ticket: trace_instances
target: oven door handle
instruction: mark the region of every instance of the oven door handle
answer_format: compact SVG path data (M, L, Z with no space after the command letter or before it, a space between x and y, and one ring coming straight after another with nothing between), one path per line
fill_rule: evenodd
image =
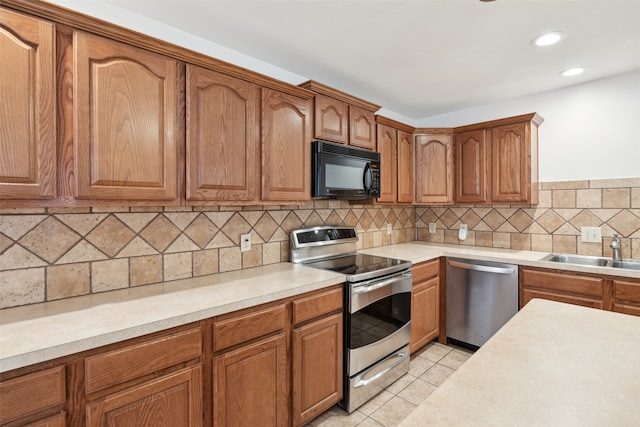
M395 354L393 358L389 358L386 363L392 362L391 364L382 370L376 373L372 377L365 379L363 378L370 372L366 372L361 375L361 379L354 384L354 388L364 387L371 383L375 381L397 366L405 361L410 354L407 352L400 352ZM380 367L374 367L375 369Z
M380 281L376 281L370 284L354 287L353 292L357 294L367 293L385 287L402 280L413 277L411 273L402 273L404 274L394 276Z

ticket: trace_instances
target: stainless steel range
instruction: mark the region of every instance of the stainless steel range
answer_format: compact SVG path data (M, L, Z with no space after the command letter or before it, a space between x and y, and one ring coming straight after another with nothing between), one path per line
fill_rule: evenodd
M352 412L409 371L409 353L412 276L411 271L411 262L395 259L356 253L357 232L355 228L342 226L322 226L312 228L296 230L291 233L291 261L311 267L342 273L346 276L344 330L345 343L344 378L344 397L340 404L347 412Z

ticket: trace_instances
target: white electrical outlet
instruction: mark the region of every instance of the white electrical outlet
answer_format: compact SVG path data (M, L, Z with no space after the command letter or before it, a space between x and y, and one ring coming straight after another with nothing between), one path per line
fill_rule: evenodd
M240 235L240 238L241 252L251 251L251 235L249 232L248 234L244 234Z
M467 236L467 224L460 224L459 228L459 232L458 237L460 241L466 240Z
M429 233L432 234L436 233L437 227L436 228L436 223L429 223L428 225L429 229Z
M581 227L581 241L589 243L601 243L602 241L601 227Z
M387 231L387 234L390 235L392 234L392 225L388 223L387 223L386 227Z

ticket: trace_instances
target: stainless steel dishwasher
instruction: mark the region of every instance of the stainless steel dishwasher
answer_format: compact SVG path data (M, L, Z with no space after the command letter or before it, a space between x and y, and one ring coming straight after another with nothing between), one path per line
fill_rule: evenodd
M447 258L446 269L446 331L447 337L458 342L468 344L474 347L480 347L518 311L518 265L475 260L452 258Z

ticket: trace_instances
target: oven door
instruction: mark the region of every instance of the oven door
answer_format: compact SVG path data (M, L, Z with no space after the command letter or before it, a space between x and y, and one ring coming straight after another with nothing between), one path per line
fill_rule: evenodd
M410 324L412 278L411 271L406 271L384 278L350 284L348 311L346 328L348 375L352 376L409 343L410 337Z

